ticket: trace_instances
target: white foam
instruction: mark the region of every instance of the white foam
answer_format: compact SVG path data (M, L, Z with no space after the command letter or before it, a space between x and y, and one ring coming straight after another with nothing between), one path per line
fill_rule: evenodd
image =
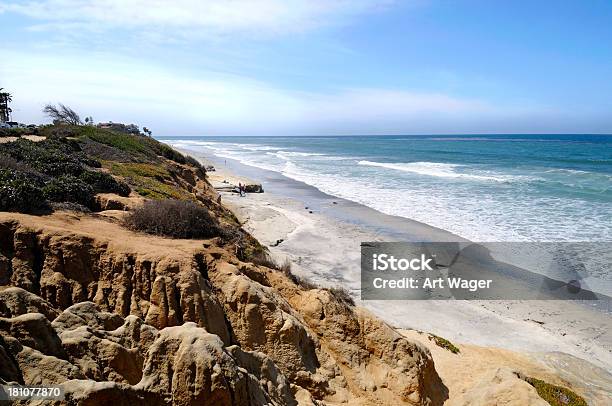
M384 163L299 151L287 151L288 148L276 148L275 152L249 151L237 143L203 142L197 149L208 149L218 156L237 160L243 164L280 173L289 178L306 183L328 194L360 203L387 214L405 217L447 230L474 241L564 241L612 240L612 231L609 227L609 220L599 207L578 199L564 199L533 196L529 198L518 198L513 188L508 188L504 183L536 178L526 176L488 171L476 166L434 162ZM544 182L548 180L546 174L542 172ZM501 193L491 192L491 186ZM483 192L483 187L489 191Z
M401 171L414 173L422 175L446 178L460 178L472 180L506 182L520 179L523 177L504 175L482 175L457 172L457 168L466 167L465 165L450 164L446 163L426 162L396 163L384 163L362 160L358 162L359 165L377 167Z
M296 157L309 157L320 156L324 156L326 155L322 153L318 153L298 152L290 151L279 150L276 154L277 156L285 158Z

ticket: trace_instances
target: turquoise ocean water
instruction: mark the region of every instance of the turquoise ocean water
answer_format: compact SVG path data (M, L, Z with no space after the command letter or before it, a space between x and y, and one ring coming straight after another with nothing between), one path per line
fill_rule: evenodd
M357 202L388 214L402 216L438 227L476 241L612 241L612 136L600 135L492 135L488 136L356 136L330 137L166 137L161 140L177 147L237 160L244 164L280 173L289 178L309 184L326 193Z

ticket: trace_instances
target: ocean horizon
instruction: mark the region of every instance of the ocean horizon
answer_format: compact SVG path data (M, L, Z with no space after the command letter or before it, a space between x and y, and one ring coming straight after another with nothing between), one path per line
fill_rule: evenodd
M383 213L413 219L451 232L475 241L612 241L612 135L524 134L497 134L493 135L369 136L318 136L168 137L159 137L174 146L238 161L243 164L279 173L289 178L306 183L325 193L366 205Z

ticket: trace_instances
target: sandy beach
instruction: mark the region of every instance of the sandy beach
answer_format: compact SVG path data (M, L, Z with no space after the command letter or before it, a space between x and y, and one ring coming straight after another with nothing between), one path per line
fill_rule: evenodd
M268 192L247 194L244 198L235 193L221 191L222 199L235 213L245 228L267 247L278 262L290 259L295 274L321 286L342 286L349 290L358 304L365 307L398 329L429 332L446 338L457 344L482 347L491 347L520 353L537 366L564 373L569 382L588 378L592 390L610 394L612 383L612 320L609 314L583 304L566 301L359 301L360 275L360 241L398 241L397 236L386 234L383 229L377 230L347 221L342 221L329 213L350 213L354 215L372 215L370 210L354 203L331 197L309 208L308 198L301 199ZM209 174L212 184L221 186L240 183L260 183L242 176L248 168L230 162L231 171L213 159L217 169ZM404 226L410 228L412 233L432 241L458 237L426 225L408 220ZM237 168L240 172L240 176L231 172ZM401 221L391 218L387 221Z

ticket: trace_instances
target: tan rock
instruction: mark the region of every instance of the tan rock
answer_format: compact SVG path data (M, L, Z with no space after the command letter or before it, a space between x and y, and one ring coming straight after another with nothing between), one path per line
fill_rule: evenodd
M21 351L14 355L23 376L23 381L30 385L44 385L59 384L71 379L85 379L85 376L78 367L65 360L52 356L46 355L36 350L29 347L23 346Z
M141 334L142 326L138 319L132 318L126 322L118 315L100 311L98 307L92 302L84 302L69 307L53 321L52 325L59 333L63 348L71 362L79 367L86 377L99 381L104 380L134 384L141 380L143 360L146 349L146 343L141 343L140 339L150 342L153 337ZM150 332L153 336L158 332L154 329Z
M295 316L287 303L270 288L260 285L244 275L240 274L236 266L226 263L220 263L216 270L208 272L214 285L219 287L221 296L237 343L244 349L264 352L277 362L283 372L291 379L295 379L301 370L307 376L315 372L319 363L315 349L317 345L305 327Z
M226 350L234 359L240 368L245 368L247 375L250 404L272 404L292 406L298 404L292 393L289 382L271 359L261 352L251 352L242 350L239 346L234 345L226 348Z
M489 373L468 391L452 400L449 404L460 406L460 405L471 406L505 405L510 406L546 406L549 404L539 396L533 386L521 379L512 371L507 368L499 368Z
M13 357L7 344L0 334L0 381L9 382L14 382L23 383L22 374L18 364Z
M9 259L0 252L0 286L7 285L10 283L11 275L12 275L11 262Z
M65 353L62 348L60 340L47 318L42 313L29 313L11 318L0 318L0 334L6 338L9 337L17 340L22 345L27 346L49 355L57 356L61 358L65 357Z
M50 303L46 302L38 296L23 289L15 287L8 287L4 288L0 288L0 317L13 317L29 313L42 313L51 321L58 315L58 311L53 308Z
M36 292L38 287L38 278L36 272L40 264L36 261L37 257L35 256L36 238L35 234L29 230L22 229L10 234L13 236L13 246L14 254L11 260L11 271L10 284L32 292Z
M441 404L446 398L446 392L435 370L431 355L427 349L404 338L393 329L363 309L350 307L335 297L327 290L313 289L294 296L291 301L295 309L300 309L306 323L312 328L327 352L340 367L349 389L348 397L369 398L375 403L396 404Z
M182 326L164 328L149 350L143 370L143 377L137 388L160 395L166 402L178 405L222 405L249 404L249 390L246 374L238 369L235 361L223 348L223 343L218 336L210 334L193 323L187 323Z
M303 290L280 272L238 261L232 248L215 247L215 242L164 239L130 232L112 220L91 216L60 213L43 217L0 213L0 226L7 230L0 242L0 246L12 265L18 264L20 271L10 277L30 292L12 291L5 295L14 304L4 310L8 318L0 319L0 332L11 340L10 348L29 347L59 360L63 368L74 369L92 382L72 379L74 387L69 390L69 403L122 402L122 398L134 401L218 404L298 404L319 404L323 403L439 405L445 396L427 350L405 339L365 311L348 306L325 290ZM57 378L32 374L33 357L16 366L26 379L52 380ZM51 323L41 314L14 314L44 310L50 318L54 311L63 310ZM38 328L40 340L33 338ZM64 373L66 379L78 377Z
M90 380L69 380L60 385L65 390L66 402L54 402L50 404L66 404L84 406L93 406L104 405L123 406L146 405L150 406L167 405L157 394L136 389L132 386L115 382L97 382ZM51 403L47 401L42 401L37 404L43 405L47 405ZM31 403L35 405L38 403Z
M104 211L109 210L114 210L125 211L132 210L140 205L142 205L145 200L144 198L137 196L124 197L113 193L100 193L95 196L96 202L100 209Z

